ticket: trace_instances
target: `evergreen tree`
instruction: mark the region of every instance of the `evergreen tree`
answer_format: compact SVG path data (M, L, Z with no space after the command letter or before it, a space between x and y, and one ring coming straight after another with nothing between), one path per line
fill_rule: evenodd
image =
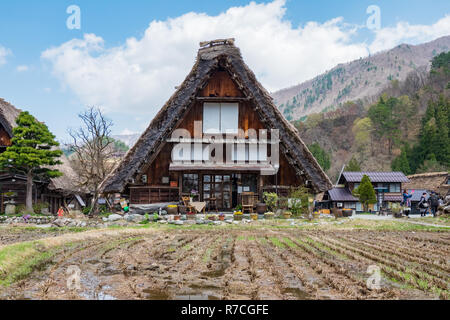
M326 151L322 149L318 143L314 143L308 147L311 152L318 162L321 167L325 171L329 170L331 166L331 158L329 154Z
M411 172L416 173L420 166L421 167L421 171L438 167L450 167L450 137L449 133L450 123L450 100L441 95L438 101L434 103L432 102L429 104L425 114L422 119L422 124L419 136L419 141L414 147L408 155L408 159ZM424 162L428 160L431 160L432 165L423 166Z
M353 156L346 166L345 165L344 171L351 172L360 172L361 170L360 164L359 163L354 156Z
M32 201L32 195L33 179L36 177L45 178L57 177L63 175L57 170L48 169L49 167L62 163L57 159L62 155L62 151L51 149L60 145L54 140L55 136L50 132L45 124L37 121L34 117L27 112L21 112L16 120L17 126L13 130L12 145L8 147L6 151L0 155L0 169L23 174L27 176L26 197L26 207L28 212L33 212Z
M392 161L391 167L393 171L398 171L402 172L406 175L407 175L411 174L411 170L410 168L406 150L402 148L402 151L400 155Z
M369 177L367 175L363 175L363 177L359 186L359 187L353 190L353 195L359 198L360 203L362 204L365 212L369 211L368 210L368 206L369 204L373 204L377 202L375 191Z

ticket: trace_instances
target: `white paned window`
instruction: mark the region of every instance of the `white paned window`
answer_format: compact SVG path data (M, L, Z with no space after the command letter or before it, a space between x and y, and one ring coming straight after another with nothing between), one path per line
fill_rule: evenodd
M220 103L205 103L203 109L203 132L205 133L209 133L213 134L220 133Z
M203 132L208 134L227 133L232 133L236 134L238 131L238 123L239 111L238 103L204 103L203 108Z
M232 133L234 134L238 133L238 103L221 103L221 132L224 133Z

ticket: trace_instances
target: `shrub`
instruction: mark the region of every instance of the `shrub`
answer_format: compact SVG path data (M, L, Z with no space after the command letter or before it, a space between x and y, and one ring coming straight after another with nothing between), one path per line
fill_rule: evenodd
M276 211L278 203L278 196L276 193L272 193L264 192L263 196L264 200L267 205L272 211Z
M17 205L15 209L15 213L18 214L20 214L25 213L26 209L26 206L22 204L18 205Z
M309 198L313 196L308 188L301 186L303 187L299 187L292 190L291 191L289 196L291 200L290 203L290 209L294 216L308 214L309 208Z
M49 208L49 204L45 202L39 202L33 205L33 211L37 214L41 214L43 209L48 208Z

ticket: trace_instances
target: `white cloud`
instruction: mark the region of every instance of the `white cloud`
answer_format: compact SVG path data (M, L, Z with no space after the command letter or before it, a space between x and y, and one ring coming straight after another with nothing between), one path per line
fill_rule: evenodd
M29 70L29 67L26 65L21 65L17 66L16 70L19 72L25 72Z
M87 105L97 105L108 111L124 111L134 115L145 114L146 118L154 115L173 92L175 87L181 83L193 65L200 41L221 38L234 37L243 54L244 59L265 87L271 91L293 85L309 79L333 67L337 64L353 60L368 54L367 47L379 50L393 46L408 36L399 25L391 30L383 29L377 32L376 40L372 45L352 40L359 27L346 24L341 16L323 23L309 22L302 26L293 26L285 17L285 0L276 0L266 4L257 4L252 2L245 6L231 8L216 16L192 12L162 21L152 21L141 38L130 38L121 46L107 48L102 38L93 34L85 34L83 39L75 39L49 49L42 53L42 58L50 63L53 73L80 98L81 102ZM443 32L438 28L446 28L446 24L428 29L428 38ZM421 39L423 34L417 31L415 38ZM408 25L408 30L413 30L416 26ZM399 36L390 35L385 33L395 33Z
M133 135L139 133L138 131L128 130L130 129L126 128L120 132L120 135Z
M376 31L376 36L370 47L371 52L377 52L383 50L390 49L401 43L416 44L430 41L440 37L450 35L450 15L448 15L431 25L412 25L407 22L399 22L393 27L387 27Z
M6 63L6 57L11 54L11 50L8 49L0 45L0 66Z

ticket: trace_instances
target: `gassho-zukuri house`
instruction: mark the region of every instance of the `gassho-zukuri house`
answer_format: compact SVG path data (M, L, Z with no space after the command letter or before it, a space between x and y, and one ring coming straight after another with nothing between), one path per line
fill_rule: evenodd
M382 208L386 208L390 207L395 203L399 204L402 200L402 196L403 184L408 183L409 179L401 172L342 172L338 179L338 184L333 188L325 192L323 200L329 202L331 208L351 209L359 213L363 211L363 207L358 198L354 197L352 193L354 189L358 188L364 175L367 175L372 183L377 197L377 203L369 205L369 210L373 212L377 212Z
M234 44L233 38L201 43L196 62L188 76L151 122L149 126L136 143L102 184L103 194L119 194L128 198L131 206L144 204L178 202L183 195L197 194L201 202L212 198L216 200L218 209L225 210L235 208L240 202L242 192L253 192L261 201L263 192L268 191L286 195L291 187L306 186L316 194L330 189L332 184L299 136L298 132L279 112L269 94L257 80L254 74L243 61L240 51Z

